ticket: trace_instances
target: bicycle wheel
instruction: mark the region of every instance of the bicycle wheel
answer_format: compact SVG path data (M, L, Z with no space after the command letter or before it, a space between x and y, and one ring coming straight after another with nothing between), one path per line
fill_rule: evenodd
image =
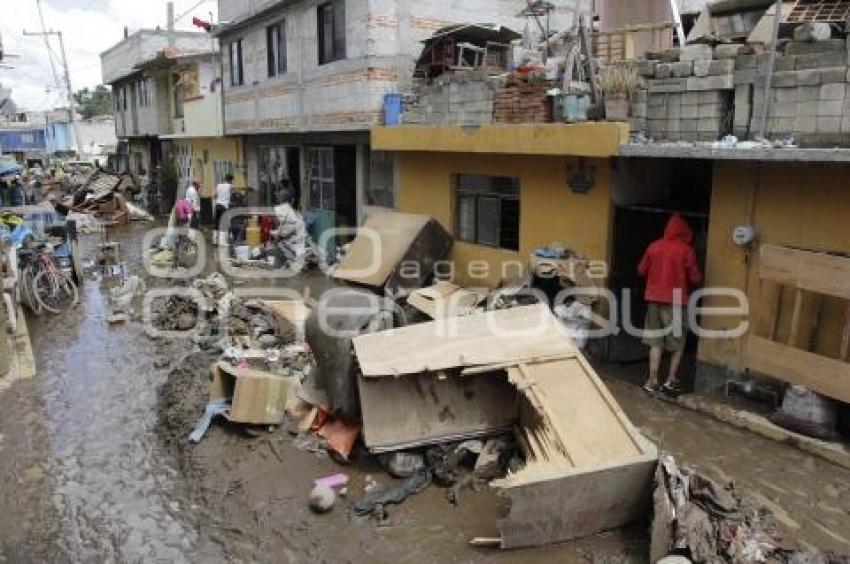
M36 270L31 265L26 267L22 273L21 280L21 289L20 289L23 302L27 305L28 309L36 315L41 315L42 311L42 306L36 298L34 285L34 281L36 274Z
M40 272L36 277L34 282L35 294L37 300L42 308L52 313L57 314L74 306L78 300L78 289L71 279L64 273L58 272L52 269L48 269Z

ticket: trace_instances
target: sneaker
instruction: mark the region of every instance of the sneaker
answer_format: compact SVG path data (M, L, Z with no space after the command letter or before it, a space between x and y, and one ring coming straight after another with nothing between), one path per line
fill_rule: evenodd
M653 386L649 384L646 384L642 386L642 390L648 395L650 396L654 396L658 391L658 390L657 386Z

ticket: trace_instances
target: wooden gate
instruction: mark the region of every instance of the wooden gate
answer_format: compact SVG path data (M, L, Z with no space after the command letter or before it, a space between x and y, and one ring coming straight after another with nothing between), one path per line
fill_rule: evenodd
M809 293L814 300L821 300L823 296L831 296L850 301L850 258L839 256L772 245L762 245L760 253L760 280L780 284L780 289L771 307L767 337L752 335L748 338L745 359L748 368L790 383L801 385L826 396L845 402L850 402L850 366L847 362L850 345L850 302L845 307L845 319L838 358L830 358L800 348L803 302ZM777 342L777 334L782 296L781 287L790 287L793 291L794 299L789 333L785 343Z

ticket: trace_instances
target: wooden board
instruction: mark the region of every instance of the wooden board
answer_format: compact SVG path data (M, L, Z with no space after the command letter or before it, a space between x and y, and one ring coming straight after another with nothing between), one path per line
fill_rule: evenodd
M543 415L570 467L577 468L607 464L637 456L643 454L641 441L632 425L596 374L578 358L521 366L508 369L511 382L524 392L538 412Z
M501 377L485 375L441 379L433 375L414 375L397 378L358 378L363 424L363 435L366 446L372 453L404 449L429 444L458 440L511 429L516 421L517 392L502 371Z
M750 369L790 383L801 385L824 395L845 402L850 402L850 364L778 343L756 336L750 336L747 341L746 362Z
M382 287L424 228L431 220L430 216L392 212L376 212L369 216L357 236L352 242L346 255L332 272L334 278L374 287Z
M760 278L773 281L802 290L846 299L850 299L850 258L765 244L760 248Z
M227 397L232 397L232 407L225 417L232 422L255 424L267 424L276 425L281 423L284 415L287 398L294 384L294 380L261 371L245 368L237 368L221 360L213 368L213 380L210 391L210 402Z
M496 486L499 494L508 500L509 511L506 517L498 522L503 549L514 549L562 542L617 528L648 517L651 503L652 482L657 462L657 455L649 454L611 465L574 472L562 471L536 481L505 489Z
M476 306L486 298L486 293L479 293L468 290L449 282L441 281L431 286L414 291L406 300L410 305L433 319L441 319L469 315L475 311Z
M362 373L366 377L414 374L457 368L527 362L541 359L570 358L576 355L576 351L564 328L544 304L474 314L466 317L450 318L357 337L353 342Z

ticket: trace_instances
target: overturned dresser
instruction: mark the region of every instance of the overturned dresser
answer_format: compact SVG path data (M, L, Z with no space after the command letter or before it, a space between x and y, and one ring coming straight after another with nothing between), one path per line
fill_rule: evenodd
M564 329L545 306L535 305L445 319L362 336L353 340L361 372L359 383L365 444L374 452L383 452L497 433L512 429L523 450L525 465L515 473L489 483L507 502L506 516L497 524L500 535L494 542L505 549L542 545L571 540L638 521L648 516L653 478L658 456L656 447L638 433L582 354L573 346Z

